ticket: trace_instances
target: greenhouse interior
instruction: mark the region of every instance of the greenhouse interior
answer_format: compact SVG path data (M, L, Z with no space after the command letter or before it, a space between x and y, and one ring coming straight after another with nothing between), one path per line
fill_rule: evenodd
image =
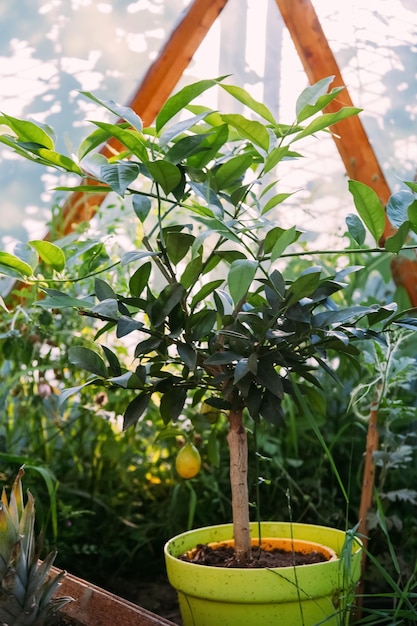
M0 503L0 623L69 626L157 625L198 626L411 626L417 624L417 100L417 7L414 0L172 0L22 0L1 7L0 182L3 190L0 229L0 474L3 493Z

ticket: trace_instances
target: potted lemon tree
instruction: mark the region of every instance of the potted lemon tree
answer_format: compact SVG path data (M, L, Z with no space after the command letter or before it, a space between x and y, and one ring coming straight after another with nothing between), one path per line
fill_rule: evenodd
M39 305L56 310L68 306L101 323L96 345L71 348L69 359L92 375L84 383L126 389L125 429L133 426L145 416L151 399L157 402L165 425L177 422L190 404L224 412L229 424L230 476L233 524L183 534L168 543L165 550L169 579L178 589L184 625L276 624L279 615L286 624L337 624L346 619L347 599L359 577L360 543L344 531L297 524L253 523L249 513L247 420L284 423L283 398L290 395L298 409L314 422L311 410L321 393L317 370L332 374L331 357L359 358L356 341L376 336L374 329L397 321L392 306L344 306L343 293L349 274L359 268L339 267L337 254L333 270L308 263L298 276L286 276L285 255L307 249L296 244L303 233L297 224L285 229L280 220L288 194L280 191L276 176L283 161L299 159L302 141L359 112L355 108L342 108L335 113L320 114L329 102L337 98L340 88L331 89L332 77L305 89L297 99L294 123L280 124L266 107L241 88L226 83L223 79L205 80L187 86L167 100L152 128L143 128L140 118L130 109L84 94L119 118L118 123L94 122L94 130L81 144L76 160L56 152L53 133L49 128L3 115L1 121L9 130L0 139L23 156L41 164L73 173L96 183L92 188L83 184L71 189L112 191L131 208L132 229L138 230L137 244L117 261L126 271L126 289L122 294L112 282L112 273L97 271L93 292L74 300L55 280L65 281L65 247L60 242L34 241L15 254L3 252L0 257L0 270L20 280L40 284L43 293ZM246 115L213 111L196 99L213 86L224 90L246 108ZM226 568L198 564L194 546L216 542L233 549ZM291 556L285 567L260 561L260 555L276 536L283 539ZM313 552L323 552L322 563L298 566L296 557L306 551L303 540L314 541ZM109 159L93 151L110 137L118 140L124 149ZM131 353L130 367L120 361L111 341L126 341ZM182 454L188 455L189 477L199 469L198 453L189 445ZM46 281L38 262L51 266L56 277ZM352 182L351 189L359 198L364 190ZM63 399L83 388L64 390ZM101 345L105 333L112 339ZM91 277L71 277L78 282Z

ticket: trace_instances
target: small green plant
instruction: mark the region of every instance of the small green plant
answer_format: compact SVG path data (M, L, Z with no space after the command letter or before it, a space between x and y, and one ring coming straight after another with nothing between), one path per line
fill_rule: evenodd
M52 552L40 563L34 534L35 520L34 499L29 491L25 505L21 480L24 472L22 467L15 478L9 500L4 488L0 504L0 621L9 626L45 626L53 623L60 608L71 600L67 597L57 598L53 597L59 587L60 580L65 576L65 571L51 576L51 569L57 553Z

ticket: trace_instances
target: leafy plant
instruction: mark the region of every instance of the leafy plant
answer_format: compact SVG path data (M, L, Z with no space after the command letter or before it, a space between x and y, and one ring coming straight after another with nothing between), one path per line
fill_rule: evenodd
M34 497L28 492L26 504L24 500L21 480L24 472L22 467L16 477L8 500L4 487L0 504L0 618L2 622L11 626L24 626L28 625L41 626L52 624L58 610L72 599L67 597L53 598L65 571L51 577L51 569L57 553L51 552L40 565L39 560L39 549L36 545L34 531L35 521Z
M333 269L310 265L294 277L285 275L285 255L295 248L303 232L295 225L284 230L279 223L279 207L291 194L278 192L274 174L281 161L299 159L298 143L359 111L345 107L335 113L318 115L339 94L340 88L329 89L332 77L306 89L297 100L296 120L290 125L278 123L269 110L241 88L225 84L224 79L206 80L187 86L168 100L158 115L154 128L144 129L134 112L83 94L124 120L116 124L99 122L80 147L77 162L55 152L53 134L48 128L6 116L1 120L11 131L0 139L24 157L95 180L100 189L112 191L132 205L141 235L141 246L124 254L119 262L126 272L127 291L121 294L113 287L109 267L104 278L95 277L94 292L76 298L55 288L71 277L63 275L66 259L59 243L33 241L13 254L1 253L1 271L25 282L40 285L45 296L38 304L45 309L76 308L82 315L105 323L96 334L96 342L108 333L110 346L115 339L127 342L133 356L132 367L126 367L109 345L72 347L68 353L72 364L93 374L84 384L63 392L63 400L92 384L124 390L128 399L124 417L124 429L134 425L145 416L152 398L156 399L164 425L176 422L184 410L203 401L215 410L227 411L229 426L230 473L236 558L243 563L250 557L246 411L256 424L262 420L278 425L285 423L283 400L288 394L321 438L311 412L322 411L324 402L317 370L335 376L331 360L343 355L355 366L360 353L354 342L377 336L377 331L403 323L394 306L364 305L345 306L343 294L349 276L360 268L338 266L339 253ZM223 89L247 108L248 115L218 113L192 101L214 85ZM380 234L383 209L374 205L368 214L360 203L361 216L376 237ZM111 159L92 154L97 146L111 137L116 138L125 148ZM47 281L38 272L39 258L53 269L55 276ZM351 182L356 204L362 196L363 188ZM94 270L72 280L88 279L99 271ZM89 191L83 183L74 189ZM350 232L356 232L358 224L352 223ZM189 117L175 118L185 110Z

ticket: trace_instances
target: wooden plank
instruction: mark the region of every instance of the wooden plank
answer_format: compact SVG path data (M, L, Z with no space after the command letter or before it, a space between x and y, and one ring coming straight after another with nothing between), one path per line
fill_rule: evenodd
M61 609L60 615L75 619L80 626L175 626L174 623L135 604L71 574L67 573L55 595L57 597L69 596L74 600L66 605ZM51 569L54 575L61 571L55 567Z
M145 127L150 125L178 82L187 66L212 25L229 0L194 0L184 14L160 52L158 56L145 75L137 90L128 104L142 119ZM74 192L68 198L62 208L62 218L58 235L66 234L72 231L75 224L90 220L106 197L106 193L90 193ZM107 156L119 151L122 147L120 143L112 139L101 148L101 153ZM95 181L84 181L91 184Z
M329 76L335 76L334 85L346 87L328 107L325 112L334 112L342 106L354 106L351 97L342 77L340 70L319 21L311 0L275 0L291 36L308 78L311 84ZM384 206L388 203L391 192L359 116L353 116L332 127L334 141L344 163L348 177L368 185L374 189ZM387 219L384 235L384 239L395 231Z

